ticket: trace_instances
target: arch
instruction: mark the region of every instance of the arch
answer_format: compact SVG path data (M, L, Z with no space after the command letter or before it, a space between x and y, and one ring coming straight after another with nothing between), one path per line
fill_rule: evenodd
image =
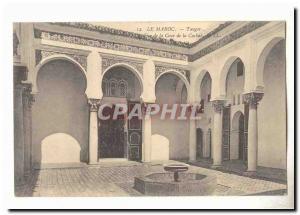
M267 57L274 46L280 42L280 41L285 40L283 37L274 37L268 41L260 53L257 61L256 70L256 81L255 79L256 84L255 89L258 90L263 90L264 86L263 75L265 62L267 58Z
M156 85L160 77L161 77L166 74L172 74L176 76L183 81L185 86L187 90L187 98L189 95L189 89L190 91L189 87L190 85L186 78L183 74L176 70L167 70L163 72L157 76L155 82L155 86L154 86L156 89Z
M201 100L202 91L201 93L203 86L205 78L206 80L207 78L209 82L210 80L210 94L211 96L212 81L212 79L209 73L207 72L206 72L200 84L200 90L197 91L200 93L200 98ZM210 99L206 98L208 102L208 100Z
M34 74L33 83L33 93L37 93L39 92L38 88L37 83L38 74L42 67L48 63L57 60L64 60L72 63L77 66L78 66L79 70L81 71L85 78L86 83L86 90L87 88L87 81L86 70L81 66L79 62L78 62L72 58L64 54L56 54L47 57L41 60L37 66L36 65Z
M236 111L238 112L235 112L232 118L232 130L237 130L239 129L238 125L238 121L242 115L244 118L244 114L240 111Z
M245 72L246 73L247 72L246 69L245 64L243 60L240 56L231 56L225 61L224 65L221 70L219 83L220 89L220 96L225 98L226 96L226 85L228 73L230 68L234 62L238 59L240 59L244 66L244 76L246 76ZM244 82L244 86L245 88L245 84Z
M76 65L63 59L59 59L55 58L55 60L49 61L40 68L37 78L37 85L39 88L39 93L35 97L35 107L32 113L32 129L35 133L32 140L34 147L34 162L39 163L41 162L41 140L47 135L58 132L69 134L77 140L83 150L80 153L80 161L87 161L87 152L86 154L88 138L88 116L89 110L87 104L87 97L85 93L86 85L86 81L85 76L81 73Z
M201 70L201 71L197 76L195 82L195 90L194 88L195 96L194 101L198 102L199 103L201 99L201 86L204 79L207 74L209 75L211 82L211 86L212 84L212 77L209 71L204 69L205 70Z
M144 90L143 81L142 75L141 75L139 71L132 66L126 63L116 63L108 67L103 71L102 76L102 77L106 76L104 75L109 72L112 68L119 67L123 67L127 69L129 71L133 73L138 80L142 91L141 94L142 95ZM102 79L101 82L102 84Z
M245 127L244 126L245 121L244 114L240 111L238 111L234 113L234 114L231 122L232 126L230 134L230 155L231 159L235 159L244 160L246 159L246 151L244 131Z

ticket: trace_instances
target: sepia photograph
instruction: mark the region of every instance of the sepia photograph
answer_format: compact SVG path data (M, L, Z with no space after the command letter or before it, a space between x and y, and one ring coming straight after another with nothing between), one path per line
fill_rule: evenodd
M81 196L206 195L286 195L287 188L286 163L286 113L285 22L242 21L232 22L155 22L83 23L79 22L29 23L14 23L13 41L14 57L15 196Z
M148 207L157 208L151 201L163 201L168 198L193 202L205 200L210 201L210 207L225 198L232 198L231 206L221 205L215 207L248 208L293 208L294 182L294 146L288 124L291 111L289 87L293 86L289 80L293 79L293 70L288 60L291 56L289 44L291 23L285 19L262 19L254 16L249 19L201 19L168 21L164 19L120 19L116 21L109 19L51 19L41 21L14 19L10 24L11 33L12 61L7 63L12 69L12 131L10 155L12 159L7 169L13 174L8 187L13 208L21 202L56 201L69 201L86 202L88 197L96 201L115 201L120 197L143 207L137 202L149 200ZM245 198L252 199L254 203L237 203ZM174 208L188 207L180 204ZM44 207L35 203L34 207ZM203 204L194 207L207 207Z

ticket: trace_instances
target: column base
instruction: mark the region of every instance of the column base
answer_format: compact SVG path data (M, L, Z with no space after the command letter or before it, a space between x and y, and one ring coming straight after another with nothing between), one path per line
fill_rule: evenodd
M223 166L221 164L217 165L218 164L213 164L212 166L211 164L211 169L216 169L217 170L221 168Z
M99 163L96 161L94 162L88 162L88 165L95 165Z
M250 176L251 177L252 176L256 176L257 174L257 172L255 171L246 171L242 174L245 176Z

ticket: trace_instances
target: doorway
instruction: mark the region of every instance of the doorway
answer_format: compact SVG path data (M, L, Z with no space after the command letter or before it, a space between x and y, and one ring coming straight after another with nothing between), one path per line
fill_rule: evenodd
M239 118L239 128L238 132L239 148L239 160L244 160L244 161L246 160L247 152L245 149L246 149L245 144L244 127L244 116L242 113Z
M109 113L113 113L115 107L113 105L113 108L108 108L104 110L104 115L106 115L110 114L110 118L106 120L99 120L100 122L98 128L99 137L98 152L100 158L126 158L127 142L125 134L125 117L124 115L120 115L117 119L113 119L111 114Z
M200 159L203 158L203 132L201 128L197 128L196 131L196 138L197 144L196 155L196 159Z

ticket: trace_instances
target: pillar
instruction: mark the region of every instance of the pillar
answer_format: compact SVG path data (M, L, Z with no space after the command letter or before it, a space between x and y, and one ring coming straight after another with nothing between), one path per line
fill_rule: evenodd
M143 91L141 97L141 101L145 104L145 108L148 104L155 103L156 98L155 95L155 65L153 60L149 59L143 64L143 76L142 85ZM152 139L152 125L151 114L147 117L143 116L142 137L142 161L145 162L150 162L151 160L151 153L152 147L151 149Z
M189 161L196 161L197 144L196 133L196 128L197 116L192 116L191 114L188 120L189 120ZM194 94L195 96L195 90L196 88L192 82L189 87L188 94L188 102L191 106L190 105L191 111L194 107L194 105L198 105L198 102L197 104ZM194 77L193 76L194 73L192 71L190 79L193 80ZM195 114L197 114L196 112Z
M142 158L143 162L150 162L151 160L151 144L152 128L151 115L148 116L150 117L143 117L143 128L142 126L143 131L142 140L143 138L142 147L143 152L143 156Z
M98 108L100 104L100 99L88 99L88 102L90 106L90 110L89 129L89 164L96 164L98 161L98 115Z
M213 166L211 167L215 168L220 167L222 163L222 111L224 104L224 100L213 100L212 103L214 111L213 122L212 140L213 152Z
M190 119L189 122L189 161L196 161L196 120L194 119Z
M27 78L28 71L26 67L18 65L14 65L13 74L14 72L14 175L15 185L20 185L25 183L25 155L27 156L25 152L25 143L29 144L25 135L25 127L27 124L24 118L24 112L25 114L24 108L26 101L26 95L31 91L28 89L28 85L23 83Z
M32 110L31 110L34 99L33 95L31 93L32 88L32 84L28 83L23 83L23 115L24 119L23 123L24 123L23 127L24 129L24 170L25 176L29 176L31 172L32 166Z
M93 51L88 55L87 60L87 73L86 71L87 85L86 94L88 98L90 98L101 99L103 95L102 92L102 59L100 55L97 51Z
M86 94L88 98L88 103L90 107L89 122L89 157L88 164L96 164L98 161L98 109L100 104L100 100L102 97L102 88L101 84L102 76L102 59L100 55L96 50L92 50L89 54L87 58L87 70L86 74L87 80L87 85Z
M23 92L23 88L21 84L17 84L19 85L14 87L14 174L15 184L18 185L25 183L24 178L24 139L25 141L24 134L24 126L23 105L23 98L22 100Z
M249 106L248 127L248 141L247 139L248 145L248 163L246 175L256 175L257 165L258 143L258 139L257 120L257 108L258 102L262 99L263 95L263 93L253 92L249 93L244 94L244 100Z

